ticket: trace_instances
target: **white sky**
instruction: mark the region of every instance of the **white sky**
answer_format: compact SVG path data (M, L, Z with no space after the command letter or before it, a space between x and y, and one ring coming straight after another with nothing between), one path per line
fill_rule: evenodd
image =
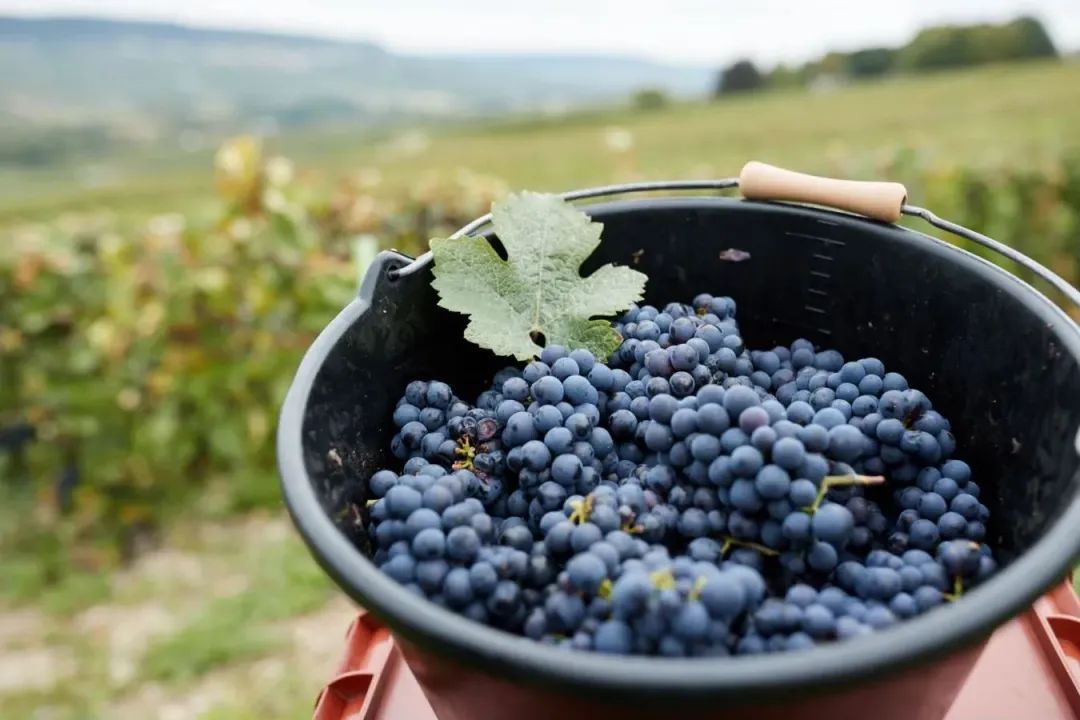
M0 14L42 15L71 14L174 21L188 24L261 29L372 40L393 50L414 53L469 52L573 52L629 54L685 63L721 63L744 55L767 64L782 60L803 60L831 49L850 49L875 44L900 44L928 23L1007 19L1022 13L1034 14L1044 22L1060 50L1080 49L1080 0L761 0L496 0L175 0L0 0Z

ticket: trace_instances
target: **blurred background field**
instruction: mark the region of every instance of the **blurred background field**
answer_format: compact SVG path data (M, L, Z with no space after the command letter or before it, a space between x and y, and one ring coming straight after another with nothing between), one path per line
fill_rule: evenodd
M529 92L495 92L512 84L496 61L389 59L366 48L241 34L217 35L95 21L35 22L0 18L0 63L13 71L0 80L0 652L0 706L5 717L303 717L333 664L351 613L293 535L282 510L273 466L276 411L304 349L355 290L364 265L378 248L422 253L429 238L454 231L510 189L559 190L639 179L729 177L750 158L833 176L902 181L914 203L1008 243L1078 283L1080 267L1080 59L1025 25L927 30L899 50L833 53L769 70L732 62L725 69L577 59L589 80L569 88L563 80L574 62L515 66ZM168 36L173 64L209 57L222 46L258 51L247 73L206 69L190 94L145 89L177 69L144 67L117 90L107 80L129 67L101 48L150 46ZM320 92L289 94L274 86L276 62L328 53ZM382 104L354 104L332 92L365 66L397 68L379 75ZM89 65L61 82L39 67L43 55L64 47L63 62ZM186 103L212 95L236 99L229 112L189 115Z

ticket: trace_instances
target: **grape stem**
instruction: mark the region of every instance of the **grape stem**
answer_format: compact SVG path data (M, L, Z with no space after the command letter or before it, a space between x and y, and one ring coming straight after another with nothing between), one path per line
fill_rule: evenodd
M470 437L466 436L461 439L459 447L455 447L454 454L463 459L453 462L453 469L457 470L466 469L470 470L475 466L473 462L476 454L476 449L472 446Z
M701 594L707 582L706 576L698 576L695 580L694 584L688 595L688 600L695 601L699 600Z
M956 601L963 595L964 589L964 584L961 576L958 575L954 578L953 593L944 593L943 597L950 601Z
M803 512L813 515L821 505L830 489L837 487L859 485L870 485L883 484L885 480L884 476L870 476L854 474L842 475L826 476L823 480L815 500L810 506L802 508Z
M650 574L650 579L654 587L659 590L671 589L675 589L676 585L674 576L669 568L663 568Z
M581 500L576 500L571 502L571 507L574 509L569 517L570 522L579 525L587 522L592 512L594 501L593 497L590 495Z
M749 541L739 540L731 536L725 536L723 544L720 551L721 556L726 555L730 550L732 546L736 546L749 548L768 556L778 556L779 552L763 545Z
M620 525L620 530L632 535L644 533L644 527L640 524L636 524L636 517L631 509L626 506L621 506L620 513L624 510L628 511L621 524Z

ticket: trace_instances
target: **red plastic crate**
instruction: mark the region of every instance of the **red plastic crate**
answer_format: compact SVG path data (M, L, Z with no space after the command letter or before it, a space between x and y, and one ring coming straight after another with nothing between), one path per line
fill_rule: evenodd
M944 720L1073 720L1080 717L1080 600L1068 580L1038 600L1031 609L998 629L990 638ZM324 687L317 700L313 720L438 720L389 633L373 616L362 612L346 633L346 654L336 676Z

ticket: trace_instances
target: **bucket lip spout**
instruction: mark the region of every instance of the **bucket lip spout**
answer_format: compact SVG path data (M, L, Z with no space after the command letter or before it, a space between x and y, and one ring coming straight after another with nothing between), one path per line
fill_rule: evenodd
M380 255L369 271L359 295L328 324L306 353L284 400L277 432L278 468L288 511L315 558L345 591L402 638L424 651L507 679L589 693L615 693L621 699L655 700L658 690L678 698L725 698L742 703L755 698L777 699L791 693L812 692L896 672L974 645L1001 623L1022 611L1067 574L1080 554L1080 492L1076 493L1048 531L1026 552L959 601L871 635L802 651L753 656L678 659L650 657L614 657L584 652L568 652L465 619L407 591L383 573L351 543L324 511L304 464L304 418L309 396L322 364L346 331L369 310L380 273L408 264L412 258L389 252ZM957 253L973 272L999 274L996 280L1018 285L1048 318L1066 321L1055 328L1069 353L1080 360L1080 329L1045 297L1004 270L964 250L918 232L829 211L718 198L653 198L605 203L587 208L598 212L666 206L756 206L757 211L808 214L830 224L855 223L908 240L918 237L933 253Z

